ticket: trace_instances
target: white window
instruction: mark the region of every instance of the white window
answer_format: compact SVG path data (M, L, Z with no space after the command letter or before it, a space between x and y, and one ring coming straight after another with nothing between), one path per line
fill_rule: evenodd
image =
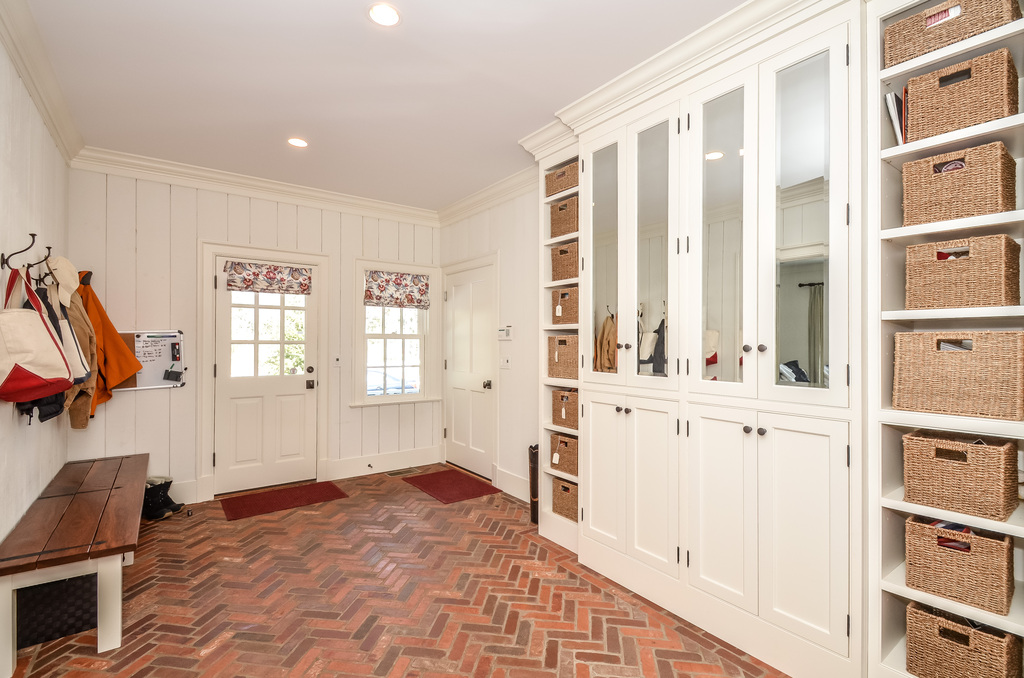
M424 344L425 312L419 309L384 306L365 306L365 372L367 397L421 394L422 390L422 349Z

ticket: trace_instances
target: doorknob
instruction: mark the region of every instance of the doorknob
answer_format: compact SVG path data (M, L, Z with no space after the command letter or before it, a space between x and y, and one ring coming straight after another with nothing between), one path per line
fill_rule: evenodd
M485 389L491 389L492 387L492 381L490 380L485 380L483 383L482 387Z
M307 366L306 368L306 372L309 373L313 373L314 371L314 367L312 366Z

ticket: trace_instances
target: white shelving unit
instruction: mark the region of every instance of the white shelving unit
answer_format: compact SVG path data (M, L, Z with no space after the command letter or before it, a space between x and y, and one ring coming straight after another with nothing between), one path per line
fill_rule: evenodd
M1024 330L1024 306L906 310L905 305L905 247L916 244L1004 233L1024 243L1024 113L897 146L883 97L888 91L901 92L909 79L1007 46L1018 69L1024 68L1024 20L1019 20L889 68L882 69L882 47L885 27L937 3L930 0L874 0L868 4L867 44L868 178L866 236L868 295L868 394L869 620L869 676L908 677L905 615L908 602L914 601L1024 636L1024 513L1024 504L1003 522L907 502L904 489L902 435L918 428L1016 440L1024 450L1024 422L951 416L892 409L895 332L938 330ZM1016 591L1007 617L910 588L906 583L904 521L913 514L965 524L973 528L1010 535L1014 538ZM902 163L996 141L1002 141L1017 163L1017 209L1003 213L902 227Z

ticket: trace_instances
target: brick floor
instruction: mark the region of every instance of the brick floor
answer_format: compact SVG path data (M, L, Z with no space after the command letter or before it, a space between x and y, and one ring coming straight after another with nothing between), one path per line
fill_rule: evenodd
M194 516L181 513L159 523L144 523L134 565L124 570L124 645L97 656L94 631L21 650L15 677L160 676L446 677L503 678L580 677L787 678L779 672L581 566L573 554L538 536L527 505L502 493L445 506L398 478L381 474L336 482L350 498L227 523L217 501L193 505Z

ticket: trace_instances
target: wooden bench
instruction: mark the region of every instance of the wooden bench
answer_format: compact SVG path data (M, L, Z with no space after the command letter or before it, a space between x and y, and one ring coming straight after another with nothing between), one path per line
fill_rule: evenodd
M101 652L120 647L122 630L122 562L130 565L137 543L148 465L148 454L66 463L0 545L0 676L9 678L17 666L16 589L91 574L97 574L97 651Z

